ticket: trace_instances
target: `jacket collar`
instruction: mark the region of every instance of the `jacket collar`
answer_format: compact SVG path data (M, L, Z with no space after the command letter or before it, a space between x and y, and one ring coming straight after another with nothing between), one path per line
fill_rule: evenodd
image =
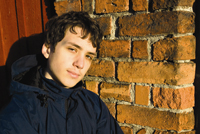
M76 91L82 90L82 85L83 85L81 81L74 86L75 87L68 89L70 88L66 88L61 86L54 81L50 79L48 79L43 75L42 70L42 69L39 70L40 74L41 78L42 78L43 84L47 89L47 90L56 94L62 95L63 96L67 98L69 98L69 96L73 93L78 92Z

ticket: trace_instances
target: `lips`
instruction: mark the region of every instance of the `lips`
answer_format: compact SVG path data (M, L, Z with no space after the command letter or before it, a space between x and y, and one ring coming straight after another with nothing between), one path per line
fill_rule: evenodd
M68 70L69 75L73 78L77 78L81 75L72 71L70 71Z

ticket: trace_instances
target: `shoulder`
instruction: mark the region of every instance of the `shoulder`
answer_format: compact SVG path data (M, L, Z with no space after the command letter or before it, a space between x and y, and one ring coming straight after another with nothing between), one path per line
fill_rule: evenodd
M92 101L93 102L98 104L101 103L102 100L100 99L99 95L98 95L95 93L91 91L86 89L82 89L82 91L85 97Z
M13 96L12 97L9 103L3 108L2 109L0 112L0 119L3 120L11 120L15 118L15 117L19 117L21 113L23 106L23 105L26 105L26 100L25 102L24 97L20 97L15 95ZM23 102L22 99L24 100ZM24 102L24 104L22 103Z
M92 104L96 110L100 112L101 114L102 110L104 112L109 112L106 105L105 104L97 94L93 92L86 89L83 89L82 91L84 95L91 104L92 102Z
M20 93L18 94L14 94L11 99L9 103L3 108L2 109L0 112L0 119L3 120L11 121L16 120L27 118L27 113L31 112L30 111L34 110L33 106L37 104L32 105L34 104L32 103L36 103L33 98L36 98L32 96L34 95L30 93Z
M24 95L20 94L19 95L15 94L12 98L9 104L0 111L0 133L4 133L4 131L8 132L9 133L16 133L21 132L19 133L24 134L30 132L26 130L30 130L30 131L34 128L30 125L34 122L37 122L38 120L34 114L35 112L36 114L36 108L33 108L33 105L30 104L31 101L26 97Z
M3 134L18 134L18 133L22 134L26 134L31 132L33 134L37 134L33 132L35 131L34 128L32 126L32 122L36 121L36 119L30 117L27 113L27 111L19 106L18 107L15 103L11 102L6 108L1 111L0 116L0 133ZM34 121L31 122L32 118Z
M21 107L18 105L17 104L14 100L13 102L13 99L11 99L10 103L5 107L1 110L0 115L0 132L3 129L9 129L13 126L17 125L17 124L22 121L20 120L24 118L20 118L24 115L23 114Z
M98 97L100 96L95 93L87 89L82 89L83 92L89 96L96 98L100 98Z

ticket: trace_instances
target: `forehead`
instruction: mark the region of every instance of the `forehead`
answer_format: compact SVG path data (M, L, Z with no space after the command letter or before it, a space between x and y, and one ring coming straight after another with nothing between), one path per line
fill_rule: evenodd
M77 26L78 27L74 27L74 29L69 29L71 28L66 29L65 34L62 40L61 41L66 43L67 42L76 42L81 44L85 44L87 42L89 45L90 43L92 47L95 48L93 43L91 39L91 35L90 33L86 35L84 32L85 32L82 28ZM82 40L84 43L81 43Z
M94 47L91 40L90 39L90 34L84 38L83 37L83 32L82 28L78 27L77 27L73 30L75 30L75 34L72 30L71 32L69 28L67 29L64 37L64 38L57 44L62 46L65 45L71 45L76 47L79 48L95 53L94 52L96 53L96 47Z
M88 41L90 41L93 47L96 48L96 46L92 40L91 37L91 33L87 31L89 30L85 29L81 28L83 27L77 26L68 26L68 27L65 32L65 37L67 33L68 35L69 33L77 35L81 38L84 39L88 39Z

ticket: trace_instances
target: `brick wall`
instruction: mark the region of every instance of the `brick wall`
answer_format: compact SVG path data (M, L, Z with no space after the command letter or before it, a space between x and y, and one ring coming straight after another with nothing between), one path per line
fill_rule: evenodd
M196 39L193 35L195 28L195 15L192 8L195 0L57 0L54 4L58 15L71 10L79 11L81 10L89 12L91 16L98 21L104 32L104 38L98 50L98 56L93 63L84 80L86 88L98 94L107 105L112 115L116 118L125 134L195 134L194 127L195 123L193 106L194 108L194 96L195 88L193 84L195 76L195 63L192 61L195 59L196 43Z

